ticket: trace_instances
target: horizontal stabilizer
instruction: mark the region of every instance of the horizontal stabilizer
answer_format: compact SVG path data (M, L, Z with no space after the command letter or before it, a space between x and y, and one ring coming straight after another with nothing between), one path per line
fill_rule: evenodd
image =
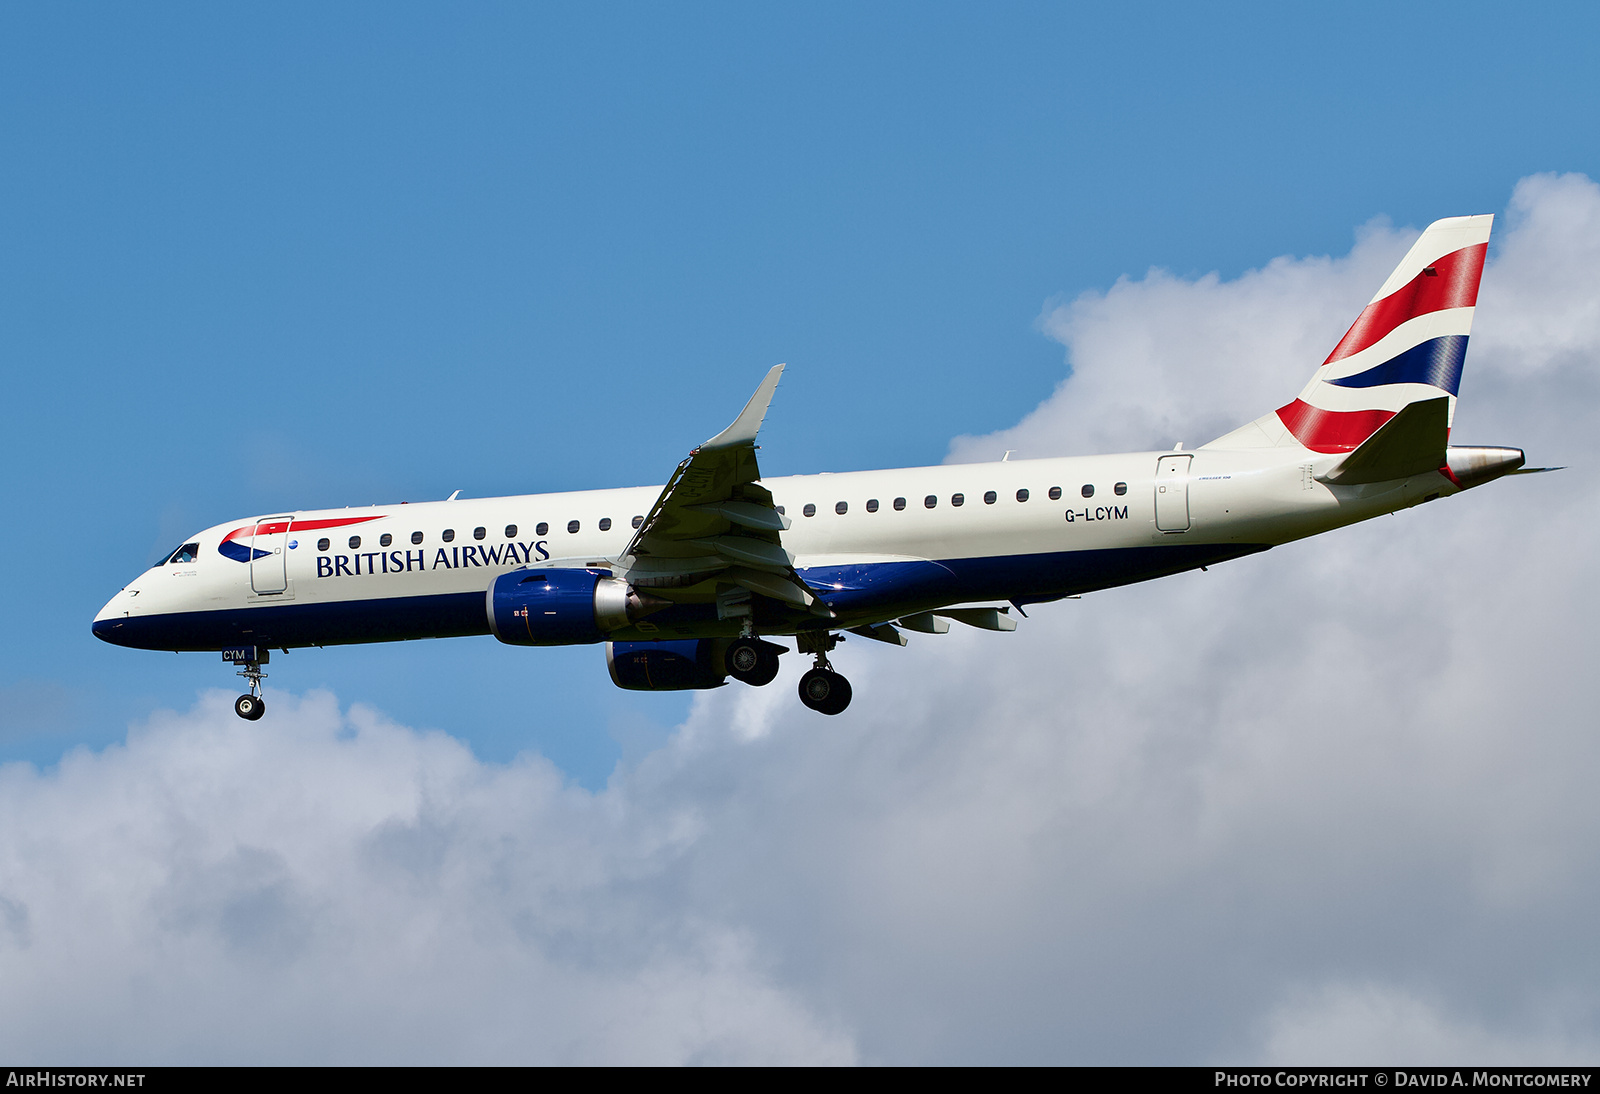
M1409 403L1380 427L1329 472L1319 477L1322 481L1339 485L1354 485L1395 480L1437 470L1446 465L1450 396L1440 397Z

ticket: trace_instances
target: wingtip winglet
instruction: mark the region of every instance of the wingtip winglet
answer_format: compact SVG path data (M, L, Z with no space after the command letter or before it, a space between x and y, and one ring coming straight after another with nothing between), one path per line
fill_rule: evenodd
M745 444L753 444L764 420L785 365L780 363L770 369L742 411L732 424L715 436L699 446L700 450L730 447Z

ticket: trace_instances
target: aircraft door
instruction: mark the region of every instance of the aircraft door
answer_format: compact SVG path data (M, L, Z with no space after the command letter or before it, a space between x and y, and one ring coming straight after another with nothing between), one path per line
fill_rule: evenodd
M286 516L257 522L252 538L251 584L256 594L270 594L283 593L287 589L286 566L286 551L287 535L292 517Z
M1173 533L1187 531L1190 526L1188 498L1189 469L1192 453L1166 455L1159 457L1155 485L1155 502L1156 526L1159 531Z

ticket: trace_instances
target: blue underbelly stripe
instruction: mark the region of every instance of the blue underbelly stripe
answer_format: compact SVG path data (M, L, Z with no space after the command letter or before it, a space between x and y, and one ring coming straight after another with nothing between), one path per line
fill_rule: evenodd
M296 603L96 621L92 628L97 636L114 644L149 649L185 651L216 651L238 643L274 647L331 645L438 637L456 637L489 633L483 593L456 593L421 596L344 601L318 604Z
M1267 544L1178 544L948 560L810 567L800 572L805 581L839 616L834 625L851 626L966 601L1013 601L1020 604L1038 603L1172 574L1266 550ZM472 592L320 603L292 603L103 620L93 624L93 633L109 643L136 648L184 651L211 651L242 644L281 648L489 634L483 592ZM708 633L721 633L710 606L684 605L684 624L695 630L693 619L704 618Z

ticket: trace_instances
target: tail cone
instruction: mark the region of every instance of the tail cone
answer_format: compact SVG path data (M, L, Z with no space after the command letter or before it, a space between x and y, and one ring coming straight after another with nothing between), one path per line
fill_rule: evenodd
M1447 450L1447 466L1453 478L1463 490L1478 486L1516 470L1525 464L1525 453L1516 448L1482 446L1468 447L1450 446Z

